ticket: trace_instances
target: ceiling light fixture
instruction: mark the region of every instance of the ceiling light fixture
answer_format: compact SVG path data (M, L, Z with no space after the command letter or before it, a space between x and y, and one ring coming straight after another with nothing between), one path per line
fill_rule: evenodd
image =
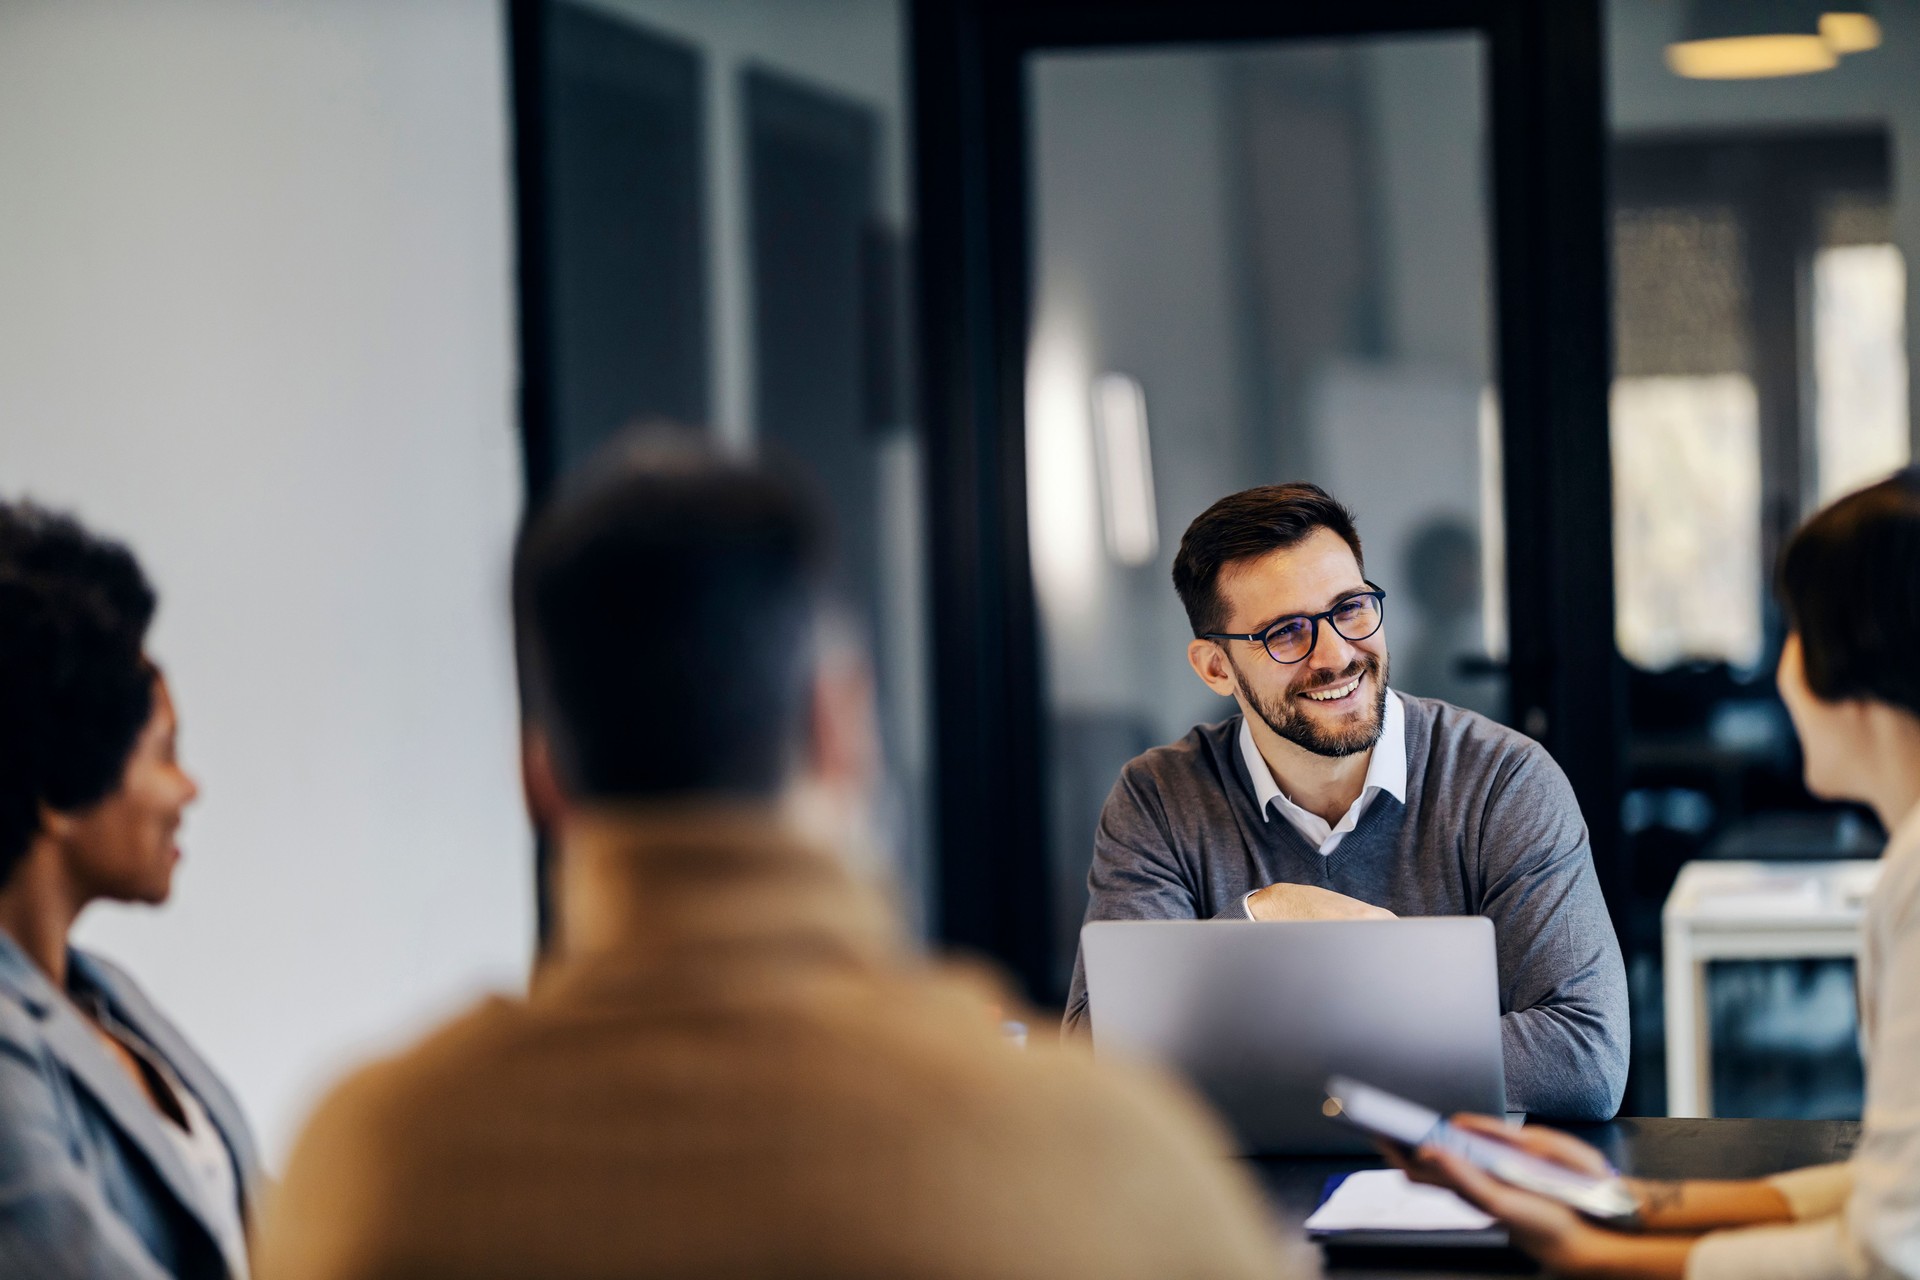
M1742 79L1800 75L1831 69L1839 61L1835 47L1821 34L1825 7L1820 0L1693 0L1683 11L1681 39L1666 48L1668 67L1681 76L1700 79Z
M1869 7L1864 3L1852 5L1834 5L1830 0L1829 7L1822 13L1819 26L1820 34L1836 54L1849 54L1867 51L1879 47L1882 41L1881 28Z

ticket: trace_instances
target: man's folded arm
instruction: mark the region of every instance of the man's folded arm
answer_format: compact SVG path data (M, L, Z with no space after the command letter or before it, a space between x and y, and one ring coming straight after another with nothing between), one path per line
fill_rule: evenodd
M1616 1114L1625 1090L1630 1032L1625 972L1617 939L1593 867L1587 831L1566 777L1543 749L1534 746L1520 755L1490 791L1483 819L1481 857L1486 879L1482 910L1495 924L1503 1014L1501 1026L1509 1108L1568 1120L1604 1120Z
M1158 793L1146 771L1129 766L1121 775L1104 804L1095 835L1093 857L1088 877L1089 899L1083 923L1105 920L1196 919L1199 913L1196 889L1182 869ZM1063 1028L1068 1032L1090 1032L1083 954L1078 945ZM1216 913L1216 918L1246 918L1241 898L1235 898Z

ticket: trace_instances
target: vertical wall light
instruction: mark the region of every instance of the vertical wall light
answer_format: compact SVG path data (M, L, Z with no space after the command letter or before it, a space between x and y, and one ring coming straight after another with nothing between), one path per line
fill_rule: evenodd
M1158 535L1148 422L1143 389L1137 380L1125 374L1107 373L1095 379L1092 390L1093 416L1103 498L1105 535L1109 555L1119 564L1138 567L1152 563L1158 552Z
M1499 399L1493 386L1484 386L1479 397L1477 430L1479 455L1479 525L1481 583L1482 635L1486 656L1502 662L1508 657L1509 634L1503 447Z
M1072 306L1056 304L1040 312L1028 356L1026 385L1028 516L1036 591L1051 620L1050 625L1090 625L1098 616L1101 556L1099 465L1087 389L1094 365L1086 350L1084 320Z

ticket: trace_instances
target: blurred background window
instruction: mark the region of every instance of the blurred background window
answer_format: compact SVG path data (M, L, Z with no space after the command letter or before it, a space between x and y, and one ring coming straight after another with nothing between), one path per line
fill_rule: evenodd
M1761 580L1758 510L1760 461L1758 407L1749 369L1748 293L1740 222L1732 208L1705 204L1617 208L1614 226L1617 338L1616 377L1610 399L1615 495L1616 628L1620 651L1639 668L1664 668L1686 659L1718 660L1751 668L1761 651Z
M1894 242L1890 201L1853 196L1835 199L1824 209L1812 275L1813 356L1817 399L1815 409L1817 500L1822 505L1906 465L1910 459L1909 374L1906 343L1907 277L1904 254Z
M1920 242L1920 210L1895 196L1919 180L1920 106L1909 90L1920 70L1920 5L1891 3L1879 10L1882 44L1806 76L1706 79L1678 74L1669 50L1693 6L1656 0L1608 0L1606 10L1612 143L1615 371L1611 408L1617 644L1629 681L1622 825L1634 884L1622 931L1633 983L1635 1062L1627 1112L1665 1110L1659 911L1682 865L1695 857L1788 863L1874 856L1883 837L1865 810L1817 802L1803 789L1798 748L1772 682L1784 626L1769 589L1776 552L1795 526L1822 504L1904 466L1912 453L1905 256ZM1857 1116L1861 1102L1850 963L1808 960L1715 964L1708 987L1716 1115Z

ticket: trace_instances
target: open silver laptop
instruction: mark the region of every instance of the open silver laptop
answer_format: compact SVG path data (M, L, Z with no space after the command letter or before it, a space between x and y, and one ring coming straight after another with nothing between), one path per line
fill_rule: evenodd
M1369 1150L1365 1137L1322 1114L1324 1081L1339 1073L1443 1111L1504 1112L1504 1086L1493 926L1485 917L1445 917L1374 921L1276 922L1228 921L1108 921L1085 925L1082 941L1096 1054L1152 1059L1182 1072L1221 1112L1248 1154L1336 1153Z

